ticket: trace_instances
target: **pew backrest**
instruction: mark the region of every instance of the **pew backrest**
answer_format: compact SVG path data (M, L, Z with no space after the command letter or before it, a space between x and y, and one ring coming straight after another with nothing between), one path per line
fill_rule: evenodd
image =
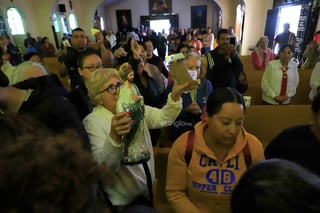
M254 135L262 142L265 148L271 141L274 138L283 130L289 127L302 124L307 124L312 122L312 113L310 105L280 105L276 106L270 105L255 105L247 108L244 121L244 126L246 130L250 133Z

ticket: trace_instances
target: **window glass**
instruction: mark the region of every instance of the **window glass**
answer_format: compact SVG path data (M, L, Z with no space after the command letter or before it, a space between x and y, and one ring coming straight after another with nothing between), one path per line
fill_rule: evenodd
M103 17L100 17L100 23L102 32L103 31L105 30L104 21Z
M71 30L77 28L78 27L78 23L76 14L72 13L70 14L68 20L69 18L69 25L71 29Z
M53 20L53 23L55 31L56 32L60 32L59 21L59 20L56 14L53 14L53 18L52 16Z
M6 26L5 23L4 19L2 15L0 15L0 35L7 34Z
M7 10L7 14L9 26L12 35L21 35L25 34L25 30L24 28L22 19L19 10L15 8L10 8Z

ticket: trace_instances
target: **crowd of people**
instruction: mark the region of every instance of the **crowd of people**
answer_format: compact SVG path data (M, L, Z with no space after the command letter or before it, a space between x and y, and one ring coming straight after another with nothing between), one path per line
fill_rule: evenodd
M94 35L95 41L91 43L82 27L73 29L71 35L64 34L58 52L46 37L35 39L28 33L24 43L27 53L23 57L7 36L0 36L1 57L0 62L0 135L2 139L0 157L0 188L5 204L0 206L0 212L41 212L45 211L78 212L158 212L154 207L155 160L153 151L163 128L167 127L172 142L168 159L166 192L169 203L176 212L242 212L245 208L258 212L298 212L309 207L310 212L320 212L320 207L313 197L320 196L320 181L318 163L313 157L317 151L320 135L319 113L320 103L319 85L315 79L319 74L320 62L306 66L315 66L312 76L312 111L314 115L314 124L301 126L286 130L276 137L265 150L258 138L245 130L244 125L246 107L243 95L249 87L244 68L238 53L241 42L236 36L232 28L218 30L216 37L216 48L211 27L198 31L191 29L186 33L172 29L169 35L148 31L144 29L130 30L128 35L98 32ZM264 72L261 83L263 100L268 104L289 104L299 83L298 64L293 58L295 35L289 31L290 25L285 24L283 33L276 36L274 44L280 48L276 58L273 50L268 47L268 37L262 36L252 54L252 62L255 68ZM62 90L59 79L51 75L41 63L41 57L56 57L59 63L59 77L70 79L70 91ZM183 53L179 60L166 61L164 47L168 49L168 55ZM319 44L318 32L306 51ZM170 72L179 64L181 74ZM298 188L299 183L306 188Z

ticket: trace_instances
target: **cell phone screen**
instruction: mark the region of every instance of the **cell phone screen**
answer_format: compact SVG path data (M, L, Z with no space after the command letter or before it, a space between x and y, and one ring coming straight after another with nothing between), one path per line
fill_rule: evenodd
M234 37L230 37L229 39L229 43L235 45L236 45L236 38Z
M193 83L191 87L189 88L195 88L196 84L196 83L192 78L189 73L184 64L182 61L177 61L179 62L173 62L170 67L170 70L172 74L172 78L178 82L178 84L183 84L191 82Z

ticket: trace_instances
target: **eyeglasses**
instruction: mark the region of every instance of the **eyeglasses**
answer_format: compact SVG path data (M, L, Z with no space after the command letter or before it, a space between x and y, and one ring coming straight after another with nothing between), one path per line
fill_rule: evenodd
M87 69L92 72L96 70L96 69L103 68L103 65L102 64L99 64L95 65L91 65L84 67L81 68L83 69Z
M106 91L111 95L114 95L119 94L119 91L122 84L121 82L117 82L116 85L112 84L110 85L105 89L97 93L97 95L102 93Z

